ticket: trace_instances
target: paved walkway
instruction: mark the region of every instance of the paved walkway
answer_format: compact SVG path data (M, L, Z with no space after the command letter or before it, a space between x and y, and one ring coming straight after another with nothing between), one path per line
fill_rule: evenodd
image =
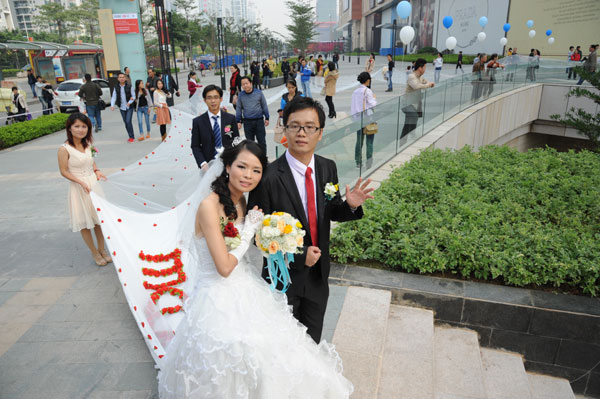
M0 398L157 398L154 363L134 322L112 266L100 268L95 265L79 234L68 230L67 197L68 182L58 174L56 152L67 136L61 131L0 152L0 250L3 255L0 264ZM95 136L95 145L100 149L97 165L109 173L144 156L159 144L158 127L152 124L152 140L130 144L125 143L127 137L118 112L104 111L102 116L104 130ZM327 339L332 337L345 292L343 287L332 287L324 334ZM350 90L340 93L334 98L339 113L349 111ZM401 93L383 93L386 87L384 82L376 81L372 85L380 101ZM342 74L357 75L362 69L362 65L340 63ZM218 77L206 77L201 83L218 83ZM187 99L187 90L183 90L177 102ZM377 68L383 66L383 58L378 56ZM275 112L279 104L270 105L271 113ZM137 135L137 124L134 116L134 127ZM183 73L179 80L185 84Z

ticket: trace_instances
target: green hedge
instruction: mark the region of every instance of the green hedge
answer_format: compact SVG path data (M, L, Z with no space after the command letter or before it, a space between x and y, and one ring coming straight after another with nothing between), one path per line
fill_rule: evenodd
M437 58L437 54L408 54L404 56L395 56L395 61L401 61L410 62L415 61L419 58L424 58L428 63L432 63L435 58ZM456 64L458 60L458 54L448 54L443 56L444 63L451 64ZM463 55L463 65L468 64L473 64L473 59L476 57L472 55Z
M0 148L6 148L18 144L49 134L65 129L66 121L69 115L62 113L56 113L49 115L43 115L30 121L21 122L1 127L0 128Z
M4 77L14 77L18 74L17 73L21 71L21 69L2 69L2 73Z
M384 267L408 272L456 274L462 277L489 280L495 279L507 285L522 286L552 286L596 296L600 293L600 155L591 152L559 153L552 149L538 150L520 153L507 147L483 147L477 154L468 148L455 152L436 150L428 150L393 172L375 193L375 199L367 202L363 220L340 224L333 232L331 254L341 262L378 263Z

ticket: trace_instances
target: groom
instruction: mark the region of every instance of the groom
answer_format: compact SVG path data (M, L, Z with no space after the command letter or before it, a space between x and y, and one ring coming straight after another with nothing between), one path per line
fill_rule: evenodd
M314 154L317 144L321 140L325 123L325 114L321 105L310 97L301 97L289 103L283 112L284 133L288 141L288 151L268 166L261 182L257 188L250 193L248 210L257 205L267 214L277 211L287 212L300 220L306 232L304 239L304 252L295 256L295 261L290 263L290 274L292 283L287 291L288 303L293 307L293 316L308 328L308 333L317 344L321 338L324 317L329 293L328 280L330 270L329 245L331 220L339 222L360 219L363 215L362 205L366 199L373 198L370 194L374 189L368 187L370 180L361 185L361 178L352 190L346 185L346 201L342 200L339 190L328 200L324 191L327 183L338 184L337 167L333 161ZM263 278L267 279L267 271L263 268Z

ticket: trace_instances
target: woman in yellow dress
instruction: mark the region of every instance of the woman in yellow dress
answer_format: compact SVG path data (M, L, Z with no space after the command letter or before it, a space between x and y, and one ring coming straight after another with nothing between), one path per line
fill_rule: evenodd
M70 224L73 232L80 231L83 239L90 250L95 261L98 266L103 266L113 261L106 250L99 219L90 197L91 191L103 196L103 192L97 181L101 179L107 180L105 176L97 167L93 157L92 144L92 125L90 119L82 113L77 112L71 115L66 121L67 141L58 149L58 164L61 175L70 181L69 187L68 202L70 217ZM93 229L96 237L97 247L94 242L91 231Z

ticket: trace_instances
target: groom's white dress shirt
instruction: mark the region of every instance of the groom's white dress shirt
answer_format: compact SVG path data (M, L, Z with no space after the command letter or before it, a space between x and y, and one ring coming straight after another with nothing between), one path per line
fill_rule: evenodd
M305 181L306 177L305 176L307 167L311 167L312 171L311 177L313 182L315 197L315 210L318 211L316 197L318 195L316 187L316 176L314 154L308 166L297 160L287 151L285 153L286 159L291 170L302 202L307 220L308 220L307 197Z

